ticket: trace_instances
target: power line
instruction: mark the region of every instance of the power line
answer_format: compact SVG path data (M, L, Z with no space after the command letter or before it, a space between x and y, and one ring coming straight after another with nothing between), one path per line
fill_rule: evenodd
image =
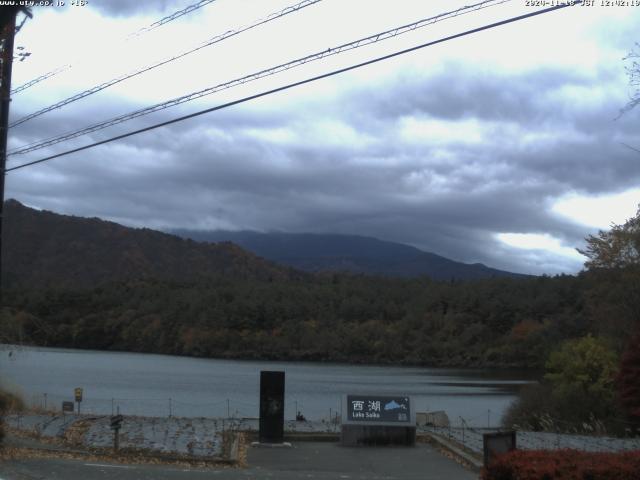
M621 144L629 149L630 149L638 153L640 153L640 149L633 147L623 142L621 142Z
M223 104L173 119L97 142L37 160L29 162L6 169L5 173L37 164L118 140L142 133L165 126L236 105L306 84L353 70L438 44L455 39L508 24L568 7L582 4L583 0L577 0L571 4L567 3L532 12L489 24L412 47L389 54L356 64L302 80Z
M72 67L69 65L64 65L53 70L27 82L24 84L17 87L11 91L11 94L15 94L20 92L36 84L60 73Z
M131 33L125 37L125 41L128 41L174 20L205 6L210 3L214 2L216 0L202 0L194 4L190 5L163 18L147 26L141 28ZM57 68L34 79L18 87L11 92L12 94L20 92L57 74L68 69L72 68L72 65L66 65Z
M321 59L389 39L438 22L508 2L513 0L484 0L484 1L401 26L312 54L226 82L210 87L132 112L71 132L28 144L11 151L8 155L24 154L103 129L142 116L203 97L208 95L282 72Z
M303 0L303 1L273 13L249 25L243 26L237 29L229 30L222 34L217 35L191 49L142 68L137 69L128 73L122 75L74 95L19 119L10 124L9 127L12 128L53 110L57 109L103 90L111 86L133 77L147 72L198 51L202 49L220 42L224 40L262 25L322 1L323 0Z
M202 0L194 4L190 5L183 9L175 12L157 21L130 34L126 38L127 40L141 35L183 16L207 5L215 1L216 0Z

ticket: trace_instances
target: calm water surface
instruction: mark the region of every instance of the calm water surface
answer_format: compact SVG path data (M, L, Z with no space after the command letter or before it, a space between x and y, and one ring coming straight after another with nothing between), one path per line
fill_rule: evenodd
M412 395L416 411L445 410L456 424L461 416L471 425L486 426L488 422L495 426L520 387L534 378L531 373L518 371L376 366L290 362L269 362L202 359L161 355L45 348L14 348L4 345L0 350L0 377L4 386L20 393L30 404L59 408L63 400L73 400L73 388L84 388L83 413L110 414L119 408L121 413L133 415L164 416L227 416L258 417L259 371L264 370L281 370L286 372L285 418L294 418L296 407L309 419L327 418L340 410L340 398L347 393L367 393Z

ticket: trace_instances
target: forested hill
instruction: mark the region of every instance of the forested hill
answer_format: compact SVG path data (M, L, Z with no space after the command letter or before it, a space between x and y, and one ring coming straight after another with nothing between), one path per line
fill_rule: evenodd
M406 278L426 276L435 280L470 280L501 277L522 277L525 276L492 268L479 263L471 264L462 263L407 245L364 236L350 235L298 233L266 233L251 231L213 231L175 230L171 233L195 240L213 242L230 241L260 256L275 262L310 272L343 272Z
M576 276L510 278L506 277L467 281L436 281L425 278L398 278L340 274L314 275L271 264L231 244L202 244L154 231L133 229L97 219L83 219L30 209L12 200L6 204L4 265L13 280L3 288L3 307L0 311L0 343L22 342L49 346L149 352L212 357L438 365L542 367L551 352L566 340L592 334L606 339L620 352L640 323L640 265L611 268L600 264Z
M534 277L530 279L490 279L459 283L426 280L337 275L310 277L304 280L201 279L195 282L176 282L152 280L117 282L90 289L11 289L5 293L5 316L0 321L0 336L6 344L20 341L45 346L147 352L219 358L321 361L436 365L445 366L504 366L541 367L550 351L565 339L583 335L594 326L583 311L586 279L578 277Z
M106 282L148 278L168 280L193 280L198 278L219 275L260 280L281 279L300 275L291 269L275 265L230 243L210 244L200 243L149 229L135 229L95 218L84 218L31 209L14 200L4 202L3 274L7 286L45 286L90 287Z

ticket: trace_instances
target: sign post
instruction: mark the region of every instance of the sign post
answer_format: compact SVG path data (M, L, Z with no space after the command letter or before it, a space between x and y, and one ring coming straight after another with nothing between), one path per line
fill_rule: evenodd
M346 415L342 422L341 433L341 445L404 445L411 446L415 445L416 429L416 417L412 407L412 402L410 396L385 396L361 394L344 396L342 410Z
M111 429L114 430L114 451L117 452L119 448L119 431L121 427L123 420L123 416L119 414L118 415L112 416L110 420Z
M77 403L77 412L79 416L80 414L80 405L82 401L83 395L83 389L79 387L78 387L74 389L75 402Z
M73 402L69 401L63 401L62 404L62 409L63 415L67 413L67 412L72 413L74 412L74 406Z

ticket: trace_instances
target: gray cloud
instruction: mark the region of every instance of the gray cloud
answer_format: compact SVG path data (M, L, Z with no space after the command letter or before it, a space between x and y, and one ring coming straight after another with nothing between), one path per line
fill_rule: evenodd
M143 13L166 14L178 9L179 2L172 0L144 0L140 1L120 0L99 0L90 2L91 7L106 15L114 17L121 17Z
M30 204L63 212L108 218L131 225L156 227L217 228L354 233L403 242L458 260L529 273L576 271L580 263L546 253L510 249L494 239L497 232L547 233L565 241L568 246L579 246L590 229L561 220L547 211L551 200L571 191L594 194L635 187L640 176L640 158L618 142L640 144L636 111L614 122L621 96L615 95L596 101L578 101L564 93L573 88L587 92L612 83L612 71L578 72L544 68L517 74L469 71L462 65L453 65L443 73L399 78L381 88L352 87L331 100L307 100L304 105L264 105L257 111L247 106L226 110L8 175L8 194ZM409 118L438 121L474 120L487 136L479 143L456 138L443 142L408 141L401 134L402 120ZM53 119L23 126L20 142L69 128L79 114L62 110ZM167 111L117 128L122 131L179 115L176 111ZM101 132L92 139L108 137L112 132ZM88 103L84 114L91 118L92 107ZM99 117L109 118L108 105ZM280 139L277 132L290 132Z

